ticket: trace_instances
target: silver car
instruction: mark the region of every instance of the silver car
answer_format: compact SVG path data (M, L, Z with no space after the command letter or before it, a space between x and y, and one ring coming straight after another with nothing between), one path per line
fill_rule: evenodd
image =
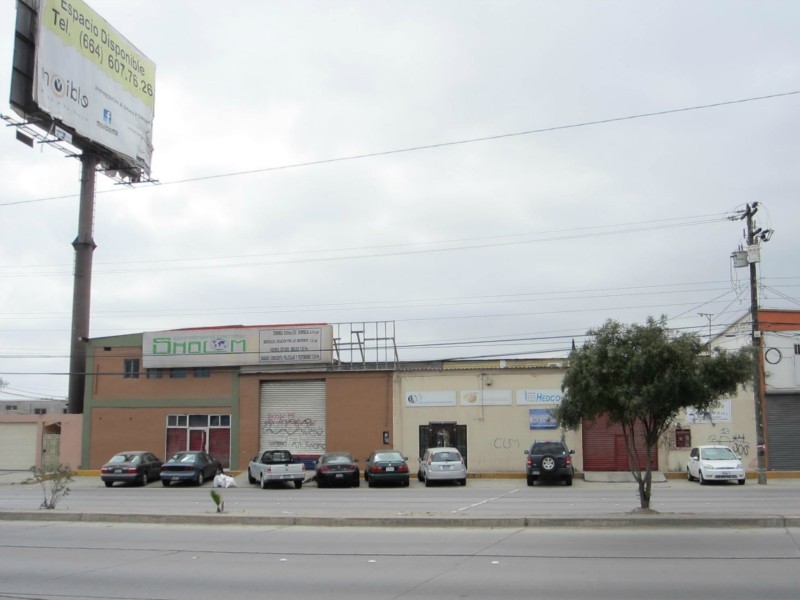
M466 485L467 471L463 458L458 449L451 447L437 447L428 449L420 460L420 464L418 472L418 480L424 482L427 488L435 481L456 481L462 486Z
M739 485L744 485L746 480L745 470L740 458L727 446L717 445L705 445L696 447L691 450L687 466L687 477L689 481L698 480L702 486L709 481L737 481Z

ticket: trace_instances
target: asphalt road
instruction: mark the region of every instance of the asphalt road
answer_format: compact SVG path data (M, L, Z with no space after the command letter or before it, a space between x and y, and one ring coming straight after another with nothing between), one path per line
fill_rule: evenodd
M361 528L237 526L193 527L156 524L41 523L0 521L0 598L145 600L274 598L383 599L525 598L614 600L668 599L750 600L795 599L800 597L800 528L777 529L719 528L686 530L626 528L619 529L481 528Z
M142 487L115 486L107 489L97 477L79 477L71 484L69 495L62 499L54 511L38 510L43 498L42 487L34 483L0 484L0 520L27 518L45 519L74 517L116 520L130 515L140 521L203 522L213 518L222 523L251 522L283 524L428 525L435 519L439 524L496 526L541 525L610 525L627 523L701 526L714 525L757 525L755 518L771 526L791 526L800 522L800 479L776 479L762 486L751 480L746 485L722 484L702 486L679 479L654 484L651 508L656 514L639 514L634 512L639 505L637 486L632 483L599 483L576 480L572 487L554 484L527 487L523 479L470 479L467 486L443 485L427 488L413 479L409 487L318 489L314 483L308 483L299 490L289 486L264 490L247 484L246 475L237 477L239 487L216 490L224 500L224 514L217 514L210 495L213 488L210 482L201 487L185 486L164 488L158 482Z

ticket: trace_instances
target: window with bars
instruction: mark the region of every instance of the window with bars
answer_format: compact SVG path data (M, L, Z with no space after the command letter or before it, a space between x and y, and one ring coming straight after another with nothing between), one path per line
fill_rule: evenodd
M124 359L124 378L135 379L139 377L140 365L140 359Z

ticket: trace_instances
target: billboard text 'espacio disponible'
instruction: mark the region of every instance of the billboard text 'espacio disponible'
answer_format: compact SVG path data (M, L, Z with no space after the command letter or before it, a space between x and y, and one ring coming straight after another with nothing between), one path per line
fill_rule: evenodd
M81 136L110 150L130 165L140 169L149 175L153 149L152 142L155 90L155 64L143 54L82 0L40 0L38 19L38 37L33 90L34 100L40 109Z

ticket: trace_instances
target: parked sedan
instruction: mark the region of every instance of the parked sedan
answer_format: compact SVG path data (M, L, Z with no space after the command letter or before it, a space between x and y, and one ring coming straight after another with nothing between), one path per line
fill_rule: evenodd
M149 482L158 479L162 466L162 461L150 452L144 451L127 451L116 454L105 464L101 468L101 479L107 487L111 487L116 482L145 486Z
M350 453L344 452L329 452L321 455L316 464L316 479L318 487L322 488L331 485L340 485L342 484L354 487L359 487L360 483L360 470L356 463L357 462Z
M174 454L168 461L163 464L160 476L163 485L168 486L174 482L190 482L200 486L208 479L212 479L215 475L224 472L220 462L204 452L194 451L182 451Z
M687 466L687 477L689 481L698 480L702 486L709 481L737 481L739 485L744 485L746 480L745 471L741 460L729 447L720 445L706 445L696 447L691 450Z
M399 483L405 487L409 486L409 469L406 458L400 452L393 450L378 450L371 453L367 460L364 472L364 477L370 488L379 483Z
M418 479L428 487L435 481L457 481L461 486L466 485L467 470L463 458L458 449L450 447L437 447L428 449L420 460Z

